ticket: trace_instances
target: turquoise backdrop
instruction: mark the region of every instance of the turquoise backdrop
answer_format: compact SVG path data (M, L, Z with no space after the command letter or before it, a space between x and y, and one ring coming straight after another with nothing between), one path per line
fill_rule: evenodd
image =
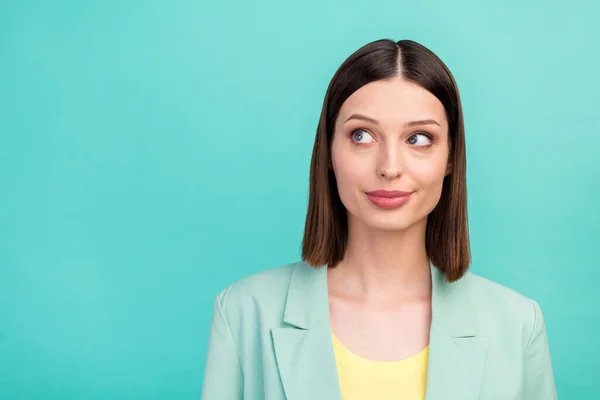
M241 1L34 1L0 1L0 399L197 399L200 393L213 299L218 290L248 274L298 260L307 200L308 169L316 125L327 84L340 63L361 45L378 38L414 39L433 49L453 70L463 97L467 134L469 210L474 271L517 290L540 302L546 321L560 399L600 399L600 289L600 219L599 26L600 3L591 1L392 1L381 0Z

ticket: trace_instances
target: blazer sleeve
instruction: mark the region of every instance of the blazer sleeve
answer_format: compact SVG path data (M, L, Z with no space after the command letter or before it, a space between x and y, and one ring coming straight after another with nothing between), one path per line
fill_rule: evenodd
M542 313L538 303L532 300L533 304L533 327L529 341L525 349L524 366L525 378L525 398L529 400L557 400L557 394L553 374L546 331Z
M223 311L223 299L225 290L217 295L214 303L205 368L203 384L201 394L201 400L232 400L243 399L243 374L239 357L237 353L236 346L229 324Z

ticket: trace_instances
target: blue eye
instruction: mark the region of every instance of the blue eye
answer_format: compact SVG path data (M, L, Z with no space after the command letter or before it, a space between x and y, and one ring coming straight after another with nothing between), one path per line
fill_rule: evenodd
M356 129L350 133L350 138L359 143L366 143L361 141L366 138L368 139L369 137L372 139L371 135L365 130L363 129Z
M416 133L411 136L408 140L409 143L418 147L427 146L432 143L432 137L429 135L425 133ZM418 138L418 135L426 139L424 140L419 141L418 139L414 139L414 138Z

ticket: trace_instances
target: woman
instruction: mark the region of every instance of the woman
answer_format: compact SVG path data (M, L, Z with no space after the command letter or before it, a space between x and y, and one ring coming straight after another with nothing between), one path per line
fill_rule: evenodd
M341 399L426 399L430 400L509 399L543 400L557 399L543 317L538 303L511 290L469 272L470 254L467 218L465 137L461 104L455 80L442 61L428 49L412 41L377 40L360 48L339 67L326 93L315 140L310 171L310 191L301 262L266 270L234 283L219 293L215 302L202 395L202 399L288 399L292 400Z

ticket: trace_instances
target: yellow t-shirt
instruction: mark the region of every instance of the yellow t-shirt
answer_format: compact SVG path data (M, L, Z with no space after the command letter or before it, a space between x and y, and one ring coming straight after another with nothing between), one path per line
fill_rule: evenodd
M403 360L387 362L374 361L359 356L353 353L338 341L336 337L332 335L341 392L343 400L389 400L393 399L412 400L424 400L425 394L429 345L419 353Z

